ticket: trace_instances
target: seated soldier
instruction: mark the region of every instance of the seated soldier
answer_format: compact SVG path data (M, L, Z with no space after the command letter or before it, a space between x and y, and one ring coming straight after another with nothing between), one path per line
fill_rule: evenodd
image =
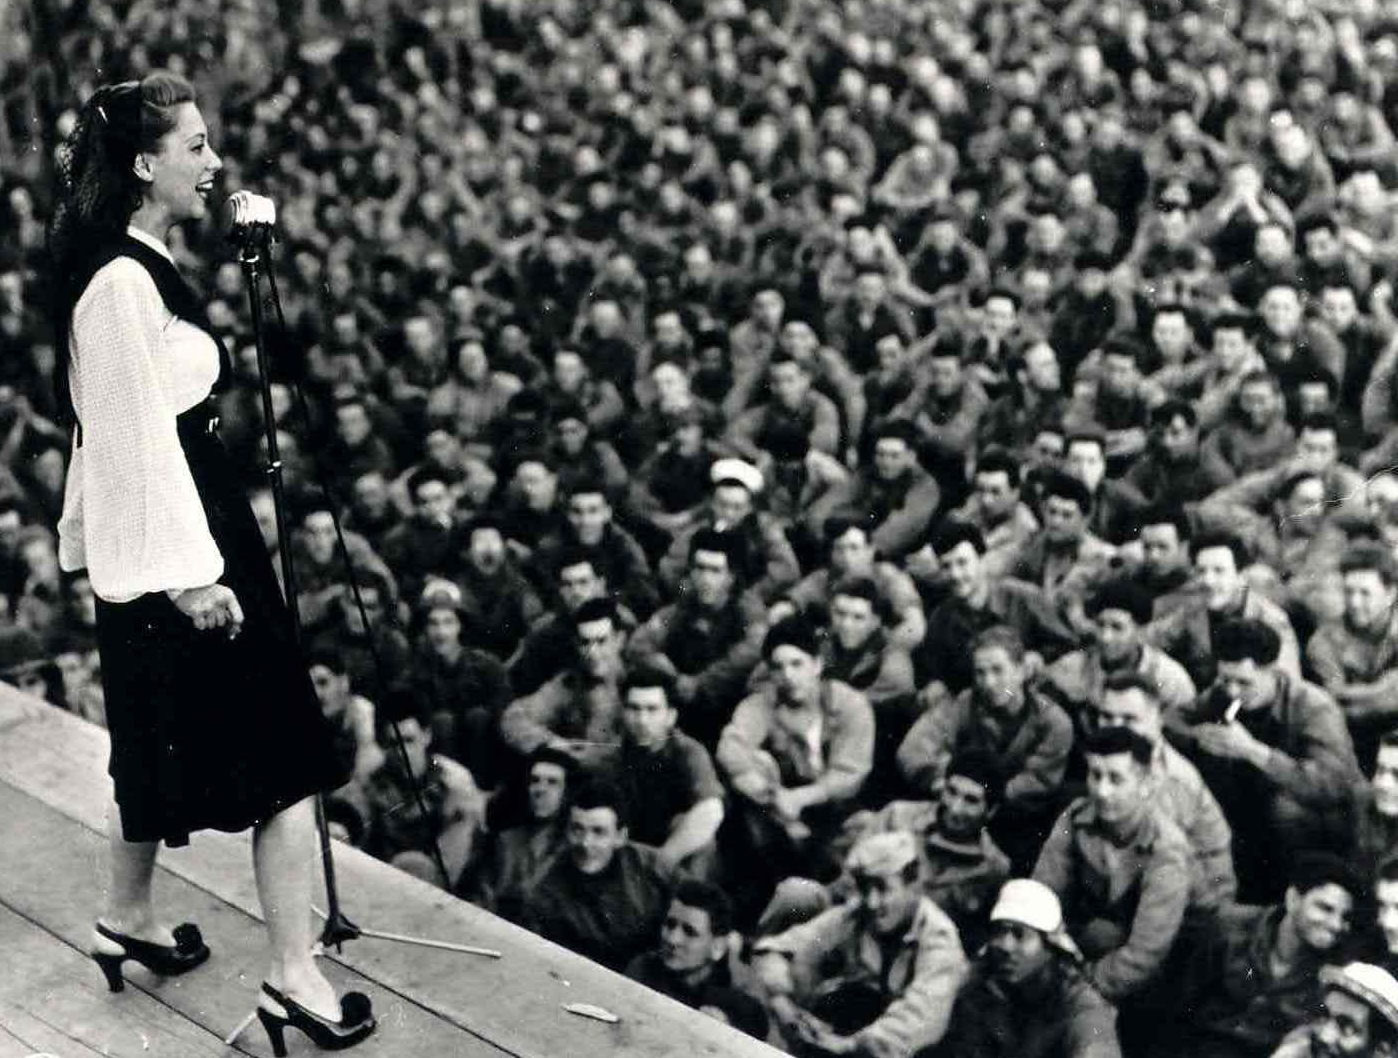
M1031 1054L1041 1058L1121 1058L1115 1010L1083 975L1081 953L1066 930L1060 900L1052 890L1032 879L1007 880L990 913L990 940L978 951L954 1004L947 1031L937 1055L1015 1058Z
M1095 644L1062 656L1045 670L1041 684L1065 706L1079 734L1087 729L1090 715L1100 699L1106 682L1114 673L1136 673L1147 682L1165 712L1191 704L1198 694L1185 669L1162 651L1144 641L1142 632L1152 617L1152 600L1145 590L1129 580L1119 579L1104 583L1087 601L1086 614L1096 628Z
M409 683L411 664L411 644L396 620L391 586L379 574L364 569L355 573L358 583L358 599L347 587L335 597L327 624L309 640L311 647L338 653L343 660L353 686L370 690L377 696L403 689Z
M1285 401L1278 378L1262 368L1251 371L1241 377L1226 418L1215 426L1210 423L1210 432L1201 449L1201 462L1214 465L1213 476L1240 477L1280 465L1294 448L1295 432L1285 417ZM1201 421L1209 422L1211 414L1201 412Z
M659 946L636 957L626 969L627 976L688 1006L699 1008L711 988L734 988L733 910L727 894L713 883L684 878L677 883L659 934Z
M954 519L975 526L981 533L987 547L982 560L991 576L1005 575L1014 564L1023 548L1039 530L1039 521L1021 497L1022 468L1019 461L1002 448L992 446L979 454L972 474L972 496L951 514Z
M607 599L593 599L581 605L572 615L576 661L532 694L513 700L502 715L500 733L506 745L523 758L542 745L553 745L585 764L593 764L621 741L619 684L623 676L622 652L626 638L615 605Z
M978 440L983 447L992 444L1005 447L1017 456L1029 458L1044 432L1051 428L1062 444L1062 415L1068 404L1061 388L1061 367L1056 352L1047 341L1037 340L1029 343L1021 353L1008 358L1005 365L1008 384L1003 394L995 399L981 419Z
M493 494L489 512L515 555L528 554L537 542L561 530L565 524L556 456L547 450L531 446L539 442L543 426L530 426L516 443L497 446L496 466L500 483ZM517 393L517 398L538 398L528 390Z
M769 432L767 445L756 465L766 485L764 496L766 512L782 529L804 567L818 560L821 542L812 533L809 513L812 507L832 490L847 483L851 473L836 456L811 448L805 433L789 426L781 426Z
M450 490L450 474L427 463L408 475L406 487L412 506L412 514L386 534L383 545L383 557L398 574L405 598L416 599L431 577L453 577L460 563L460 542L457 536L454 517L455 499Z
M602 484L607 490L620 492L628 482L627 470L614 447L603 435L611 424L601 422L596 412L601 411L603 419L614 412L619 416L623 409L622 402L609 381L601 384L611 390L607 408L587 407L584 403L566 396L552 401L549 411L548 452L554 458L559 487L567 494L585 478ZM579 367L579 354L568 349L555 352L555 362L567 361L566 371ZM586 384L591 388L596 384L590 381Z
M719 740L717 761L734 792L743 841L761 858L753 860L754 890L761 889L761 873L771 873L771 881L794 873L795 861L828 877L838 865L827 863L826 841L846 818L872 767L875 735L873 710L862 694L824 676L816 629L797 616L778 623L767 634L762 648L772 677L768 685L741 701Z
M1263 595L1249 587L1243 572L1249 564L1247 552L1239 537L1229 533L1209 532L1195 536L1190 546L1199 587L1197 591L1187 590L1178 600L1157 605L1157 617L1147 632L1147 639L1181 664L1199 689L1210 686L1216 677L1215 638L1219 625L1233 617L1263 622L1276 633L1279 644L1279 664L1291 677L1300 678L1299 656L1295 633L1284 610Z
M447 591L433 591L430 585L418 614L423 630L414 661L410 685L414 698L421 703L433 728L433 744L442 752L467 766L483 786L494 787L499 750L497 730L500 718L511 696L504 666L492 654L463 645L463 613Z
M463 560L454 582L461 592L461 601L467 626L471 631L472 645L490 652L503 661L512 655L527 630L543 612L543 604L506 546L506 534L499 519L490 514L477 514L461 528Z
M768 361L768 376L771 399L739 415L733 420L725 437L727 444L747 458L755 459L765 447L766 435L779 424L793 423L808 435L811 447L833 455L840 450L841 432L839 410L831 399L814 387L810 362L779 349Z
M949 761L959 753L976 750L996 760L999 777L1005 784L1004 800L994 833L1013 860L1030 857L1046 833L1056 811L1073 738L1071 721L1061 707L1028 682L1029 671L1022 640L1009 626L996 626L979 633L970 645L976 684L953 698L923 699L926 710L913 726L897 752L898 768L909 789L935 797L941 788Z
M641 546L632 535L614 521L609 487L596 477L584 475L570 484L564 502L566 525L559 531L534 544L530 564L532 576L546 588L561 552L579 547L593 559L593 567L603 575L618 601L640 617L647 617L659 606L659 594L653 572Z
M383 763L384 754L376 739L375 708L371 701L353 691L343 659L333 650L321 648L310 651L308 657L311 679L323 713L329 721L334 732L335 747L344 765L352 770L351 783L363 783Z
M583 547L562 547L554 556L550 596L557 600L556 607L535 621L507 663L511 689L516 696L531 694L575 660L572 616L582 604L592 599L603 599L611 596L607 579L599 561ZM617 605L617 617L628 635L635 627L635 617L625 606Z
M1078 637L1055 610L1042 589L1019 580L991 575L984 563L986 545L978 529L949 520L936 529L926 550L947 581L948 596L929 611L926 638L914 655L915 675L925 701L944 695L957 695L971 685L974 676L968 646L977 633L996 625L1009 625L1018 633L1028 650L1051 660L1078 645Z
M1352 548L1341 562L1344 600L1343 617L1322 623L1307 643L1306 658L1316 682L1335 698L1345 715L1362 767L1372 762L1376 737L1398 718L1398 619L1394 608L1398 598L1398 574L1388 550L1379 546L1361 546Z
M938 480L959 486L964 480L968 458L972 452L980 422L990 402L983 384L966 370L964 341L950 328L942 330L928 349L919 343L921 378L914 393L899 406L897 413L906 414L914 427L919 458ZM876 436L878 423L868 434Z
M1134 458L1134 454L1115 447L1122 442L1112 440L1113 433L1092 429L1074 429L1070 410L1064 421L1066 433L1063 467L1068 474L1085 485L1088 491L1087 531L1095 538L1114 546L1124 543L1131 535L1136 513L1147 505L1145 497L1132 485L1116 477L1107 477L1109 458L1115 471L1123 461ZM1136 454L1144 447L1145 436L1143 419L1140 427L1122 430L1120 434L1136 434L1135 440L1128 443L1128 449L1136 444Z
M1243 619L1220 624L1215 640L1218 677L1190 707L1167 718L1167 735L1201 771L1234 829L1234 854L1241 899L1253 903L1277 897L1277 871L1297 849L1341 847L1348 836L1351 793L1360 776L1340 707L1321 688L1289 675L1279 664L1280 643L1275 630L1260 621Z
M1371 778L1360 783L1354 794L1354 829L1352 842L1347 849L1356 868L1370 884L1384 865L1398 855L1398 732L1388 731L1379 740Z
M1204 503L1205 508L1216 507L1226 511L1235 507L1263 514L1285 481L1302 472L1308 472L1321 477L1321 490L1326 506L1335 505L1341 515L1340 524L1355 524L1365 518L1366 493L1364 477L1355 469L1340 461L1339 424L1332 414L1320 413L1303 416L1291 458L1281 460L1268 468L1256 471L1217 491Z
M893 645L886 630L892 617L884 605L884 598L871 577L847 576L832 584L829 614L829 630L823 645L823 656L828 676L864 692L881 720L896 721L894 710L905 712L914 690L911 662L905 652ZM904 730L910 721L909 717L901 722Z
M1353 524L1345 526L1355 540L1370 539L1382 539L1382 529L1386 520L1385 515L1398 505L1398 471L1386 460L1383 465L1370 471L1365 482L1362 513ZM1392 443L1398 446L1398 432L1394 432Z
M486 803L468 770L447 756L431 753L431 728L415 713L415 706L400 691L376 716L377 739L385 754L384 762L364 783L362 834L364 851L439 887L451 888L470 859L481 829Z
M1190 559L1190 546L1193 530L1189 517L1181 507L1174 505L1148 507L1137 514L1140 559L1125 573L1128 579L1148 593L1152 601L1152 616L1159 616L1165 606L1181 600L1183 591L1193 575Z
M795 553L780 523L757 507L757 499L764 491L764 477L756 467L740 459L727 458L715 461L710 471L712 491L708 515L674 534L669 549L656 565L660 580L671 596L678 593L690 570L691 538L702 527L736 532L744 542L744 549L752 590L765 602L770 602L800 579L800 570Z
M525 897L566 847L567 798L578 767L570 754L542 745L530 755L526 768L527 818L523 822L486 835L482 847L457 884L456 893L501 917L518 922Z
M876 729L875 776L892 777L891 767L896 750L916 717L912 665L906 653L888 642L885 630L889 617L875 583L868 577L846 577L837 582L832 589L830 624L821 645L823 666L828 678L841 682L864 694L874 711ZM880 799L881 789L872 784L865 790L866 798Z
M1117 562L1116 549L1089 531L1088 522L1092 501L1087 485L1066 473L1059 472L1044 475L1040 511L1043 523L1038 533L1032 537L1010 569L1008 576L1039 587L1069 624L1080 631L1086 630L1080 611L1084 598L1106 579Z
M870 578L877 587L881 607L888 610L892 619L887 629L889 643L907 652L921 643L926 630L922 601L911 578L893 563L879 559L865 520L838 516L827 520L823 528L829 557L827 566L814 570L794 586L769 609L769 620L774 622L796 611L803 612L829 608L832 585L841 579L855 577Z
M660 928L670 902L670 881L653 849L629 841L623 794L611 784L595 780L582 783L569 804L565 852L554 861L525 896L521 923L527 928L619 973L646 949Z
M1176 1051L1206 1058L1265 1058L1321 1004L1320 970L1346 952L1355 911L1366 897L1367 887L1352 868L1336 856L1313 852L1300 854L1290 866L1284 902L1270 906L1235 905L1220 913L1214 932L1202 939L1196 959L1192 960L1183 1036Z
M1169 399L1152 409L1149 446L1145 455L1134 464L1125 476L1125 482L1136 488L1151 505L1179 505L1196 503L1233 480L1231 473L1218 460L1205 462L1201 457L1198 414L1193 404L1179 399Z
M915 430L906 420L896 419L881 424L873 432L874 443L872 466L859 469L847 483L833 489L810 507L809 520L812 532L818 532L829 516L839 515L862 520L871 527L871 541L880 554L896 562L919 546L939 505L940 490L935 480L918 464Z
M1125 728L1109 728L1088 736L1084 748L1087 759L1087 795L1073 802L1059 818L1041 852L1032 876L1058 894L1064 908L1068 929L1086 955L1086 976L1104 997L1115 1003L1142 998L1158 979L1180 931L1189 905L1192 869L1190 848L1183 834L1155 802L1149 768L1154 749L1147 740Z
M1352 1058L1391 1058L1398 1053L1398 980L1386 970L1368 963L1352 962L1342 967L1326 966L1319 971L1322 990L1321 1011L1317 1017L1291 1033L1272 1054L1271 1058L1309 1058L1316 1055Z
M854 439L856 455L867 455L872 443L870 433L877 426L890 419L907 415L913 408L919 397L918 390L927 384L926 372L917 370L921 345L915 353L901 335L891 333L883 336L874 345L874 362L862 380L864 412L862 428ZM956 372L959 362L941 374L949 380ZM959 341L959 336L949 336L949 341ZM934 426L929 415L928 424Z
M921 889L951 918L968 949L976 951L986 932L986 913L1001 885L1010 875L1010 862L991 837L986 827L999 808L1005 789L994 760L981 753L970 752L953 757L939 796L933 801L893 801L877 812L861 811L849 819L840 838L842 844L873 834L907 831L917 838ZM852 878L845 872L828 886L806 878L783 879L758 923L758 933L775 933L855 896Z
M625 654L629 664L643 663L661 668L674 675L674 703L681 711L684 730L712 747L741 697L748 678L760 660L762 639L766 631L765 612L758 597L748 591L742 540L738 533L704 526L690 537L690 572L680 598L658 610L631 635Z
M1276 379L1264 370L1267 365L1255 344L1257 321L1251 313L1223 312L1214 317L1208 334L1209 352L1192 379L1180 389L1192 400L1199 413L1199 425L1212 435L1222 422L1235 427L1246 421L1247 430L1239 429L1240 437L1231 437L1223 450L1222 474L1231 479L1240 473L1233 468L1233 462L1252 455L1255 448L1267 454L1274 441L1265 431L1268 425L1282 433L1281 447L1290 442L1289 426L1274 419L1275 407L1267 401L1276 386ZM1251 393L1245 402L1238 397L1244 384L1267 389L1263 397ZM1201 458L1214 458L1205 446Z
M641 665L630 668L621 683L621 743L601 759L597 766L626 796L630 838L656 849L664 869L702 877L712 876L715 868L715 839L724 816L723 792L707 749L676 726L680 714L674 696L674 677L667 670Z
M1271 497L1271 508L1266 517L1259 517L1240 507L1201 508L1200 515L1216 523L1243 528L1249 535L1253 564L1246 572L1249 582L1293 616L1295 625L1307 628L1338 616L1343 606L1339 572L1341 558L1348 545L1347 536L1327 498L1323 475L1305 468L1281 479Z
M956 993L967 972L967 960L953 922L921 892L915 838L904 831L863 837L850 853L844 866L853 879L859 898L827 910L810 921L754 942L752 964L788 1049L802 1055L852 1054L876 1058L911 1058L938 1043L945 1030Z
M1234 901L1237 887L1232 854L1232 831L1219 804L1196 767L1165 738L1165 721L1168 713L1154 683L1134 671L1110 675L1091 710L1091 720L1079 743L1090 733L1110 727L1123 727L1146 739L1154 747L1149 769L1156 804L1184 835L1192 852L1194 870L1190 904L1197 909L1211 910Z
M396 603L397 589L395 578L384 561L360 535L348 530L343 532L345 552L340 552L333 512L328 499L318 492L309 491L300 498L300 531L292 535L291 542L298 592L297 602L301 620L307 629L318 631L332 624L336 615L335 602L348 593L348 578L352 575L361 583L383 584L385 604L391 608Z
M687 396L683 405L668 411L656 408L641 411L636 429L644 434L649 419L661 442L655 448L643 449L629 486L625 513L628 522L648 549L666 547L671 538L702 519L708 502L710 468L727 453L720 445L706 437L708 418L699 399ZM664 361L658 370L683 377L681 370L674 362Z

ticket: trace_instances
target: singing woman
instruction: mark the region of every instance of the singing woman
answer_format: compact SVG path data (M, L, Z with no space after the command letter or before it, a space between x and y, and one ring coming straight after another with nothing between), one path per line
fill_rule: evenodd
M87 101L59 155L56 204L49 235L54 274L58 401L74 437L60 530L60 562L66 570L86 569L97 598L97 631L111 748L110 883L92 938L92 954L116 992L128 959L164 976L192 971L211 954L194 924L170 926L151 901L158 845L182 846L197 829L253 830L253 867L270 942L270 965L256 1003L276 1055L284 1055L286 1026L297 1027L323 1049L342 1049L365 1039L376 1027L369 1000L357 992L338 997L314 961L311 904L315 856L314 795L345 781L303 659L294 648L291 621L240 480L220 441L212 397L227 377L230 365L196 294L180 274L164 242L173 225L204 220L221 163L187 80L158 71L141 79L102 87Z

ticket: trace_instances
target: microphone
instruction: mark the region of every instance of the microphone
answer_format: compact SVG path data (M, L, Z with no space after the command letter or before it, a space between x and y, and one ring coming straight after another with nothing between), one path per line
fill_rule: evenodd
M233 193L226 199L220 212L219 228L228 241L240 246L266 242L276 227L276 207L272 199L247 190L240 190Z

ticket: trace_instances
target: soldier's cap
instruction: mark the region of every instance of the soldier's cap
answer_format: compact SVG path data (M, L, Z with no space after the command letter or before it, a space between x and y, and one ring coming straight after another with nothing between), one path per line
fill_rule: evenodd
M908 830L868 835L855 844L846 858L845 868L852 875L866 877L888 877L900 872L917 858L916 840Z
M1043 934L1046 942L1075 959L1081 959L1081 953L1066 930L1060 901L1055 892L1041 882L1026 878L1008 880L1003 886L988 919L992 923L1005 921L1023 924Z
M1320 970L1320 980L1323 988L1340 990L1363 1002L1386 1020L1394 1030L1398 1032L1398 981L1387 971L1372 964L1355 961L1342 967L1326 966Z
M1063 927L1063 916L1060 902L1056 894L1044 884L1033 879L1019 878L1005 882L990 913L989 921L1013 921L1029 926L1045 934L1052 933Z
M730 481L738 483L755 495L763 491L764 481L761 471L751 463L737 458L724 458L715 461L711 468L710 475L711 483L715 485Z

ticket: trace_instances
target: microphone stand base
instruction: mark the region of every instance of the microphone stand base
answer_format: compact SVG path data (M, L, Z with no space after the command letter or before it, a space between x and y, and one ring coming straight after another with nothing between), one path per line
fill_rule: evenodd
M337 908L334 913L328 917L322 930L318 943L324 949L334 948L338 953L345 942L359 939L365 933Z

